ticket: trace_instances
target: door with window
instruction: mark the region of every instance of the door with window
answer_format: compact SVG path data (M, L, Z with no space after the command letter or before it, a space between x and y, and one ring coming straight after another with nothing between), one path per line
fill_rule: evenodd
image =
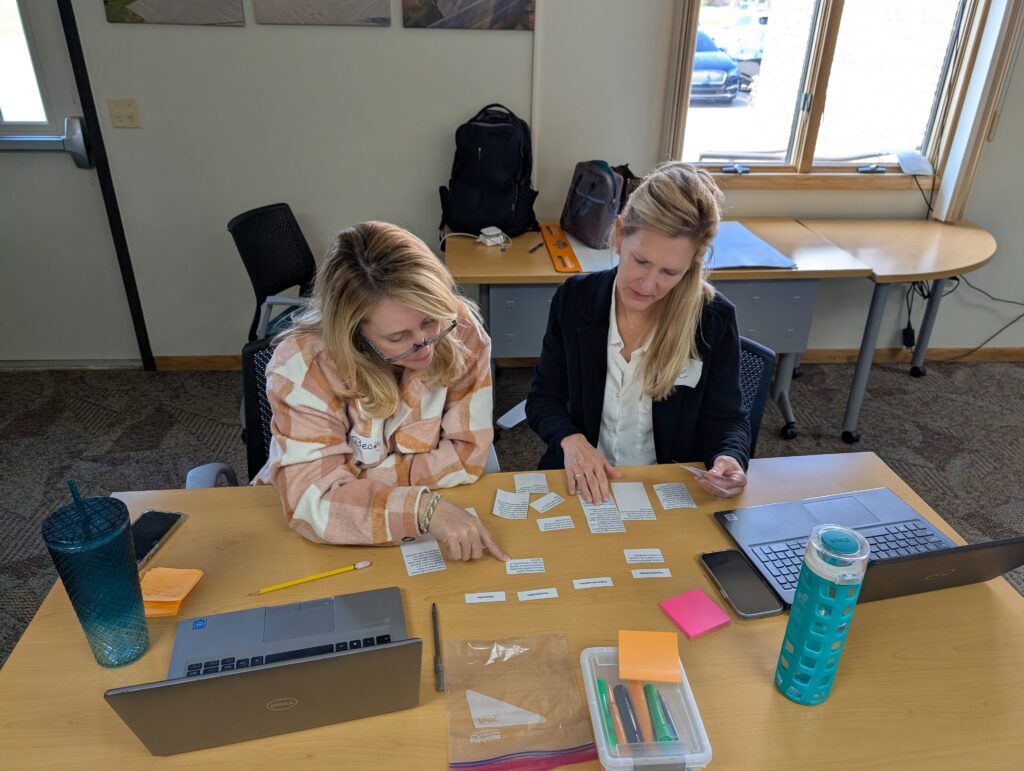
M113 362L138 361L139 353L95 169L79 168L67 152L36 149L42 142L23 139L63 135L66 116L82 116L78 95L56 3L33 0L0 0L0 153L0 366L26 362Z

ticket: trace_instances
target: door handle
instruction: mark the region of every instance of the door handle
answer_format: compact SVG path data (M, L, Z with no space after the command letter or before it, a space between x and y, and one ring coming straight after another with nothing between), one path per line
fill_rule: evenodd
M64 151L70 154L76 166L83 169L94 168L95 164L90 151L84 120L78 116L67 116L64 121L64 134L60 136L50 135L14 135L0 136L0 150L17 151Z

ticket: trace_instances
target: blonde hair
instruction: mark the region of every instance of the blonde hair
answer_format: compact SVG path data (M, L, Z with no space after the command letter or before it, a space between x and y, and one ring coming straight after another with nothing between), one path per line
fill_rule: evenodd
M358 399L371 417L389 417L397 412L400 396L397 381L390 364L384 361L361 340L360 327L375 304L388 298L442 322L458 318L464 324L468 301L458 295L451 274L421 239L404 229L389 223L370 221L342 230L337 236L317 272L310 302L284 336L315 332L321 337L346 387L339 397ZM436 342L433 360L428 369L417 375L429 384L451 385L466 371L469 352L456 331Z
M654 400L663 400L673 392L677 378L688 360L698 358L696 339L699 323L704 307L714 297L714 289L708 282L704 257L716 233L721 216L722 193L708 172L681 162L666 162L656 166L629 198L618 218L623 238L641 230L653 231L671 238L686 237L693 241L696 251L691 267L676 286L663 298L641 374L643 391Z

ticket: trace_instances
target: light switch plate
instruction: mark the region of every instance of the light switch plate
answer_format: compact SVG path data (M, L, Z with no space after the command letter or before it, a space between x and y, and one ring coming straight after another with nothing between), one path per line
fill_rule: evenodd
M111 119L111 123L114 128L142 128L137 99L108 99L108 107Z

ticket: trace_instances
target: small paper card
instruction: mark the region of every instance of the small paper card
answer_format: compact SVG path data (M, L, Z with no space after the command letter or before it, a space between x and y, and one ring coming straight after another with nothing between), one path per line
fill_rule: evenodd
M546 588L544 589L522 591L518 592L518 599L521 601L526 601L543 599L556 598L559 596L556 588Z
M660 607L671 620L691 639L730 623L730 618L717 604L698 588L659 603Z
M532 502L530 507L541 513L546 512L566 500L556 493L551 492Z
M476 518L480 518L474 507L466 507L466 511L472 516Z
M494 515L502 518L515 520L527 518L529 502L529 493L514 493L498 489L492 511Z
M559 517L543 518L536 520L539 528L541 532L545 532L559 530L574 529L574 522L570 516L557 516Z
M506 597L505 592L484 592L480 593L465 593L465 602L469 604L498 602L506 602Z
M402 544L400 548L409 577L426 573L442 571L447 568L436 539L430 536L425 536L414 542Z
M661 483L652 485L658 497L663 509L668 510L683 508L696 508L696 505L685 485L681 483Z
M643 548L639 549L624 549L625 560L628 564L647 563L664 563L664 558L660 548Z
M655 512L648 497L643 482L613 482L611 486L621 518L625 521L656 520Z
M516 473L514 479L517 493L548 493L549 490L545 473Z
M594 578L573 579L573 587L577 590L602 587L611 587L613 584L611 577L598 577Z
M625 532L625 527L613 500L603 504L588 504L580 497L580 502L587 520L591 532L595 534Z
M521 559L511 559L506 562L506 571L508 575L520 574L541 573L545 572L544 558L523 558Z
M667 568L661 568L659 569L633 569L632 574L635 579L660 578L671 578L671 571Z
M680 683L682 679L678 651L678 635L673 632L661 632L620 630L618 635L619 677L623 680L631 680Z

